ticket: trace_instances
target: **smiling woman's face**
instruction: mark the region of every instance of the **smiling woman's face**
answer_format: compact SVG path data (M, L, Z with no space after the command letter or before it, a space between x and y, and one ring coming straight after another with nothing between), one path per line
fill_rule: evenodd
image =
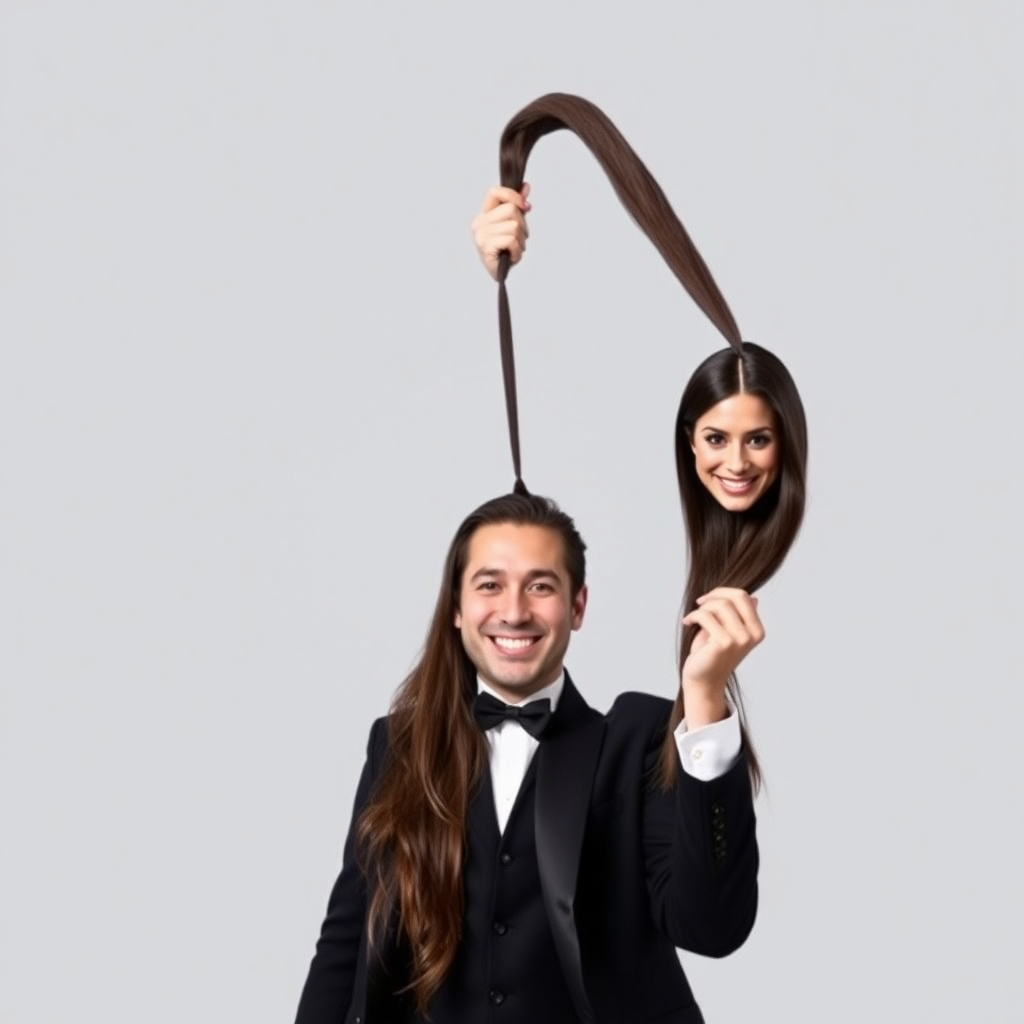
M761 397L751 394L737 394L721 401L702 415L695 424L691 444L694 453L696 473L702 484L723 507L730 511L744 511L752 507L776 479L781 454L779 437L773 411Z

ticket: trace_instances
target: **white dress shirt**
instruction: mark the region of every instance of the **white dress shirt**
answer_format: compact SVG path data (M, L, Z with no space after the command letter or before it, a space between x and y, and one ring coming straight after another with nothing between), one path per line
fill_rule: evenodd
M489 751L489 763L499 828L503 832L530 762L540 743L514 720L509 719L484 732ZM692 731L687 731L685 718L677 727L674 734L683 770L700 781L709 781L722 775L732 767L740 753L741 742L738 718L734 707L730 704L728 718ZM521 706L536 700L549 699L554 714L564 687L564 672L556 680L517 704ZM488 684L478 677L478 689L504 701Z

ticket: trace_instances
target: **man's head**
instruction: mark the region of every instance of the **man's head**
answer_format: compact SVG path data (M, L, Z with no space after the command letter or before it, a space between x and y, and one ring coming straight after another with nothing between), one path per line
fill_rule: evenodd
M449 628L459 631L462 647L479 675L508 701L521 701L559 676L571 633L582 625L586 602L585 545L572 520L549 499L531 495L510 494L491 500L473 512L458 528L446 559L445 580Z

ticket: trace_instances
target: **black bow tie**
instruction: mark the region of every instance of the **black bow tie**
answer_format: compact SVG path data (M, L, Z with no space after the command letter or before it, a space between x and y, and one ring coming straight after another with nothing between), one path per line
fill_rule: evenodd
M479 726L485 731L507 720L517 721L532 736L538 739L546 727L551 717L551 703L549 699L543 699L532 701L522 706L508 705L487 693L482 692L477 694L473 707L474 715Z

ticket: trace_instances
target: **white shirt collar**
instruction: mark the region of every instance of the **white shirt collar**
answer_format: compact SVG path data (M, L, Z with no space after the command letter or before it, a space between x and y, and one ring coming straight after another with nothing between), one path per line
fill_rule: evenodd
M551 709L552 713L556 710L564 688L565 676L564 670L554 681L521 701L515 702L515 706L522 706L533 701L548 698L551 702ZM485 692L508 704L497 692L478 676L478 688L480 692Z

